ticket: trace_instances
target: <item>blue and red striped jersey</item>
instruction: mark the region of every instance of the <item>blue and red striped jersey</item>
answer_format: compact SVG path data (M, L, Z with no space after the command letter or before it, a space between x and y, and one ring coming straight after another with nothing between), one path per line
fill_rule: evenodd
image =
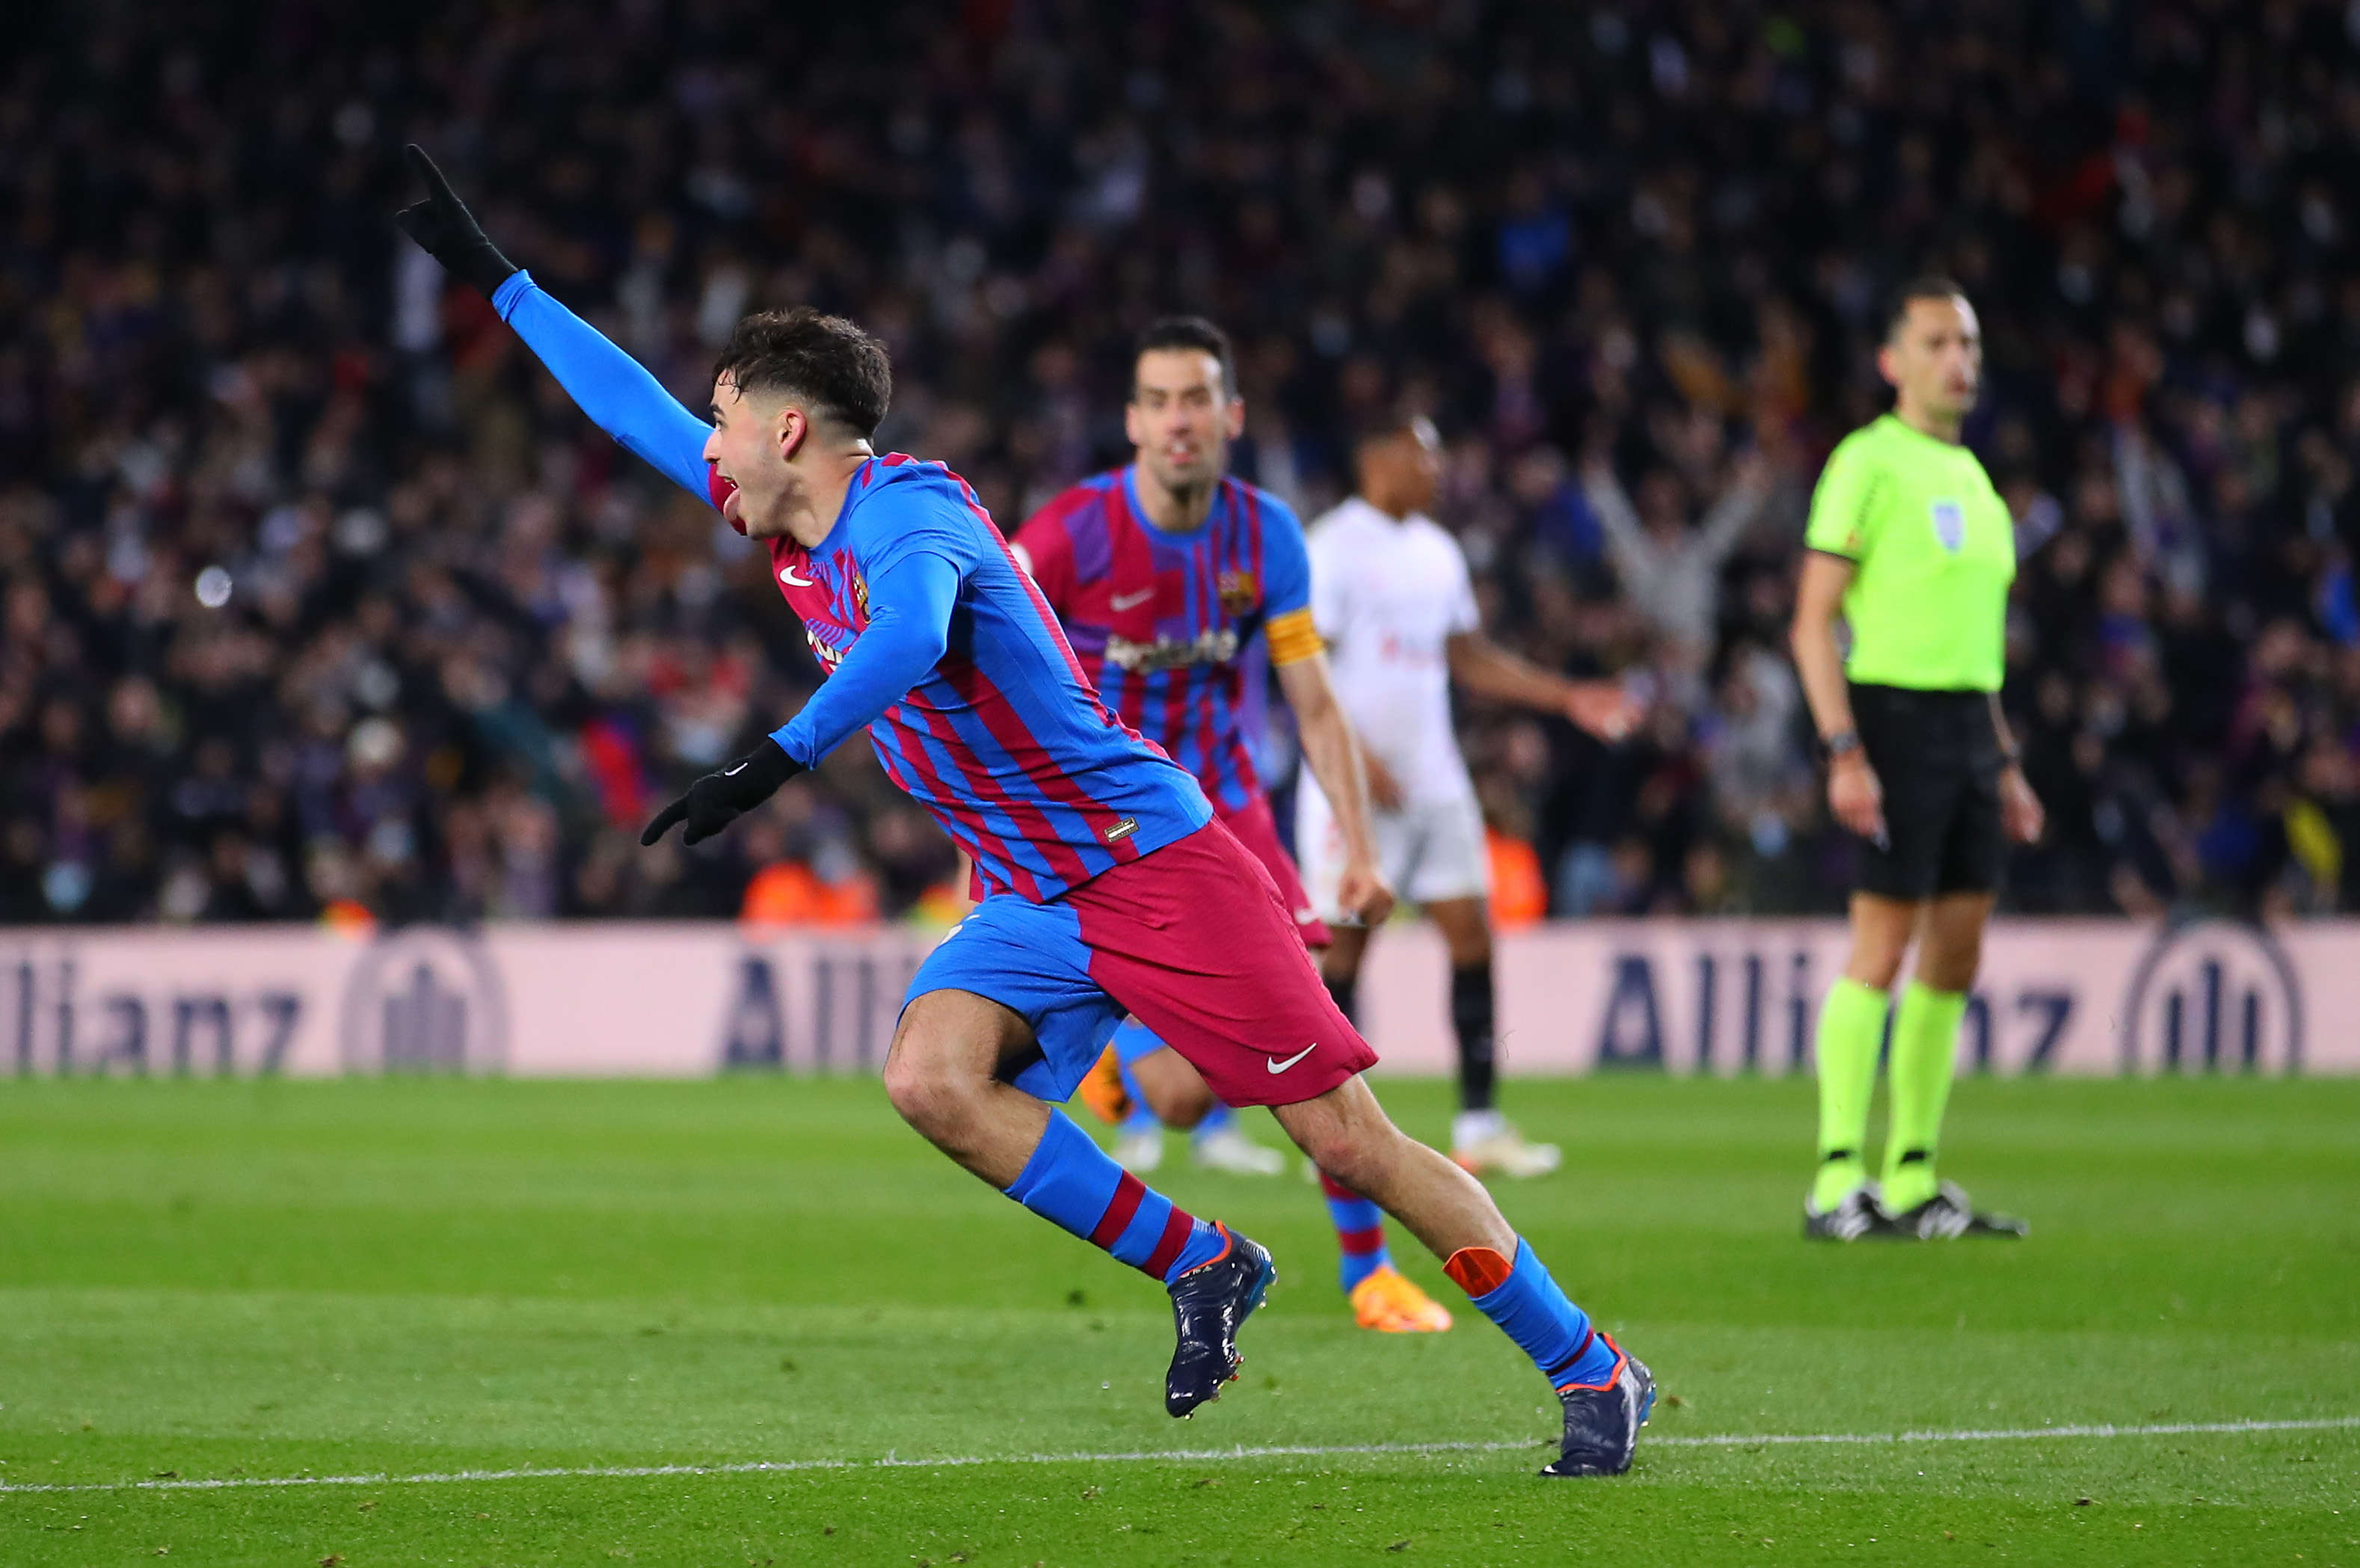
M1290 663L1319 648L1309 615L1310 572L1301 523L1284 501L1248 483L1224 476L1205 523L1185 533L1165 533L1148 521L1137 494L1135 470L1128 467L1086 479L1049 502L1019 530L1017 547L1106 704L1192 773L1222 813L1241 810L1262 792L1245 730L1244 652L1266 627L1274 663Z
M868 725L876 752L891 780L925 807L973 859L981 889L1043 901L1201 828L1212 811L1196 783L1102 703L1049 607L969 487L943 465L895 453L869 460L857 473L836 526L815 550L784 538L769 540L774 580L805 626L812 649L826 670L842 661L868 624L868 583L912 555L937 555L958 569L946 653L925 678Z

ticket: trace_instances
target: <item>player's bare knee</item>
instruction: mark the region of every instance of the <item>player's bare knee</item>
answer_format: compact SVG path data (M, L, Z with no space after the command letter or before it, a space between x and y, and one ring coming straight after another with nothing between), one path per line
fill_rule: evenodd
M1955 941L1938 949L1930 944L1921 955L1917 973L1918 981L1935 991L1956 993L1971 989L1980 966L1980 933L1962 942Z
M1881 992L1889 990L1897 978L1907 946L1906 931L1897 940L1877 925L1865 925L1856 922L1852 947L1844 971L1846 977L1861 985Z
M1175 1051L1167 1048L1150 1054L1132 1063L1132 1074L1149 1107L1164 1125L1181 1130L1192 1129L1209 1114L1216 1099L1200 1073Z
M1901 950L1873 950L1856 947L1845 970L1845 977L1879 993L1889 991L1898 975L1903 954Z
M1341 1184L1374 1198L1385 1186L1387 1175L1399 1161L1404 1139L1364 1090L1353 1095L1354 1084L1298 1106L1272 1107L1285 1130L1317 1168Z
M904 1120L923 1133L932 1133L956 1123L962 1106L972 1096L968 1075L943 1047L943 1042L923 1028L912 1029L906 1019L889 1053L881 1077L889 1100Z
M1392 1165L1386 1151L1346 1139L1330 1138L1319 1140L1316 1151L1306 1151L1319 1170L1344 1186L1365 1196L1373 1196L1386 1188L1383 1177Z
M1200 1124L1210 1112L1215 1101L1210 1090L1200 1081L1192 1086L1164 1085L1146 1092L1147 1102L1162 1122L1176 1130L1189 1130Z
M922 1051L903 1050L899 1043L889 1056L882 1077L889 1101L906 1122L923 1132L944 1122L954 1099L946 1075L935 1064L925 1060Z

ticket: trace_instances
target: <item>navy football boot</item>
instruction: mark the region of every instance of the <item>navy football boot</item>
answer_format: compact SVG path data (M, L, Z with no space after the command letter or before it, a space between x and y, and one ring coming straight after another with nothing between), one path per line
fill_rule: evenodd
M1599 1336L1616 1356L1616 1364L1604 1384L1571 1385L1558 1389L1564 1413L1561 1457L1539 1471L1544 1477L1574 1477L1622 1475L1630 1468L1639 1430L1648 1422L1655 1398L1655 1383L1647 1367L1625 1353L1602 1331Z
M1218 1257L1186 1272L1168 1287L1174 1307L1177 1345L1167 1375L1166 1409L1174 1418L1188 1418L1196 1407L1218 1398L1224 1384L1235 1380L1242 1359L1234 1340L1246 1318L1262 1305L1277 1269L1266 1248L1215 1222L1229 1244Z

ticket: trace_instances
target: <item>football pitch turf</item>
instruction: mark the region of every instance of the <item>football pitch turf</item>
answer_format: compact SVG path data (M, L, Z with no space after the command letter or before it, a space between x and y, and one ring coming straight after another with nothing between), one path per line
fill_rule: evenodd
M488 1564L1380 1563L2360 1563L2360 1082L1961 1082L1953 1105L1950 1172L2034 1223L2028 1242L1808 1247L1797 1235L1813 1114L1808 1083L1627 1078L1512 1083L1511 1109L1568 1156L1557 1177L1494 1190L1564 1282L1655 1370L1666 1398L1627 1478L1545 1483L1555 1406L1531 1368L1393 1229L1395 1256L1460 1318L1447 1336L1384 1337L1356 1331L1333 1280L1334 1243L1313 1186L1194 1171L1177 1138L1159 1186L1273 1246L1283 1278L1245 1335L1245 1379L1188 1423L1161 1413L1170 1322L1163 1291L967 1178L899 1125L874 1082L9 1082L0 1101L0 1563ZM1440 1137L1449 1104L1442 1083L1390 1081L1380 1092L1413 1133Z

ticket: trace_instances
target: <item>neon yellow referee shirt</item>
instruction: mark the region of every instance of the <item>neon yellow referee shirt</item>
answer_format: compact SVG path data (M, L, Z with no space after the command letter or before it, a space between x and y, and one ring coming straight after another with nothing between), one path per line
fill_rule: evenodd
M2016 570L2013 518L1977 458L1967 448L1927 436L1888 413L1847 437L1831 453L1814 492L1806 538L1807 548L1853 561L1858 568L1841 604L1852 637L1845 671L1851 681L1921 690L1998 691L2003 683L2006 598Z

